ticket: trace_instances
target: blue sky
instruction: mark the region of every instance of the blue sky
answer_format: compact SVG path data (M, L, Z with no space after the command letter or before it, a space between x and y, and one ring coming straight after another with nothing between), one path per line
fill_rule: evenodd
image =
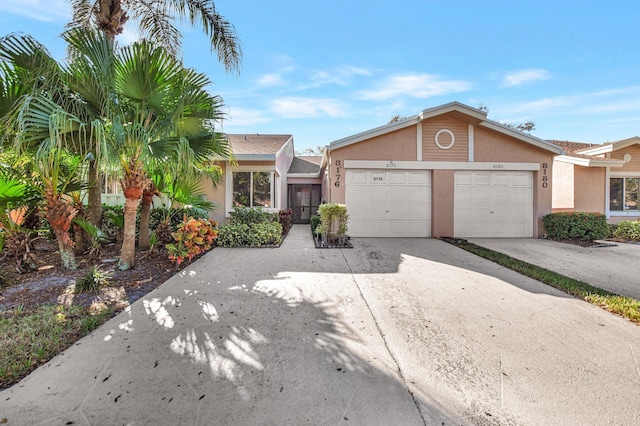
M410 116L428 108L456 100L474 107L487 105L490 118L500 122L517 123L531 120L537 124L533 135L541 138L600 143L640 135L640 35L640 4L636 1L597 2L593 1L436 1L276 0L272 1L217 0L218 11L235 26L245 52L240 75L228 74L210 53L206 38L196 30L184 28L184 60L186 65L208 74L214 83L210 91L223 97L228 115L223 130L229 133L293 133L297 150L311 148L385 124L395 115ZM46 45L57 58L64 59L64 46L58 36L71 16L65 0L0 0L0 31L2 35L16 31L31 34ZM136 39L133 26L119 39L122 44Z

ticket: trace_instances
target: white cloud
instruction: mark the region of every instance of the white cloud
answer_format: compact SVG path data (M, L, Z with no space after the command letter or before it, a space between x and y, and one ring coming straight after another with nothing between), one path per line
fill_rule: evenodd
M329 70L320 70L314 71L311 78L313 87L317 87L328 84L348 85L355 76L368 76L372 73L365 69L352 66L345 66L340 68Z
M408 74L392 76L381 84L379 89L363 91L358 94L361 99L368 100L382 101L402 96L407 96L424 99L441 95L469 90L472 85L468 82L460 80L443 80L440 76L429 74Z
M525 114L529 116L534 115L541 115L551 113L556 114L564 110L573 114L581 114L585 115L594 114L604 114L635 110L640 107L637 100L640 95L640 86L625 87L627 88L614 89L571 95L551 97L521 103L500 105L490 110L497 115L506 115Z
M338 101L332 99L320 98L290 97L283 97L273 101L271 111L282 117L289 118L297 118L316 117L324 115L332 117L340 117L345 115L344 108Z
M550 74L547 70L541 69L528 69L524 70L521 70L505 74L502 80L502 87L512 87L521 85L529 82L541 80L545 80L551 78Z
M258 80L258 84L262 86L278 86L284 83L281 75L277 73L269 73L271 74L266 74L259 78Z
M59 21L68 21L71 16L71 10L66 0L51 0L47 1L39 0L32 0L10 1L0 1L0 11L25 16L32 19L48 22Z
M259 110L239 107L232 107L223 123L226 128L233 127L252 126L263 123L270 122L269 118L265 116L264 112Z

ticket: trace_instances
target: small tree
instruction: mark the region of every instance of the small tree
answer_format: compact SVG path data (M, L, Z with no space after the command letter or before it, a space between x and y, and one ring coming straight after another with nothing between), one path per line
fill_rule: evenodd
M340 245L345 245L346 233L348 229L347 225L348 217L346 205L336 203L322 204L318 210L321 221L319 228L316 232L322 235L324 243L328 243L332 239L337 238Z

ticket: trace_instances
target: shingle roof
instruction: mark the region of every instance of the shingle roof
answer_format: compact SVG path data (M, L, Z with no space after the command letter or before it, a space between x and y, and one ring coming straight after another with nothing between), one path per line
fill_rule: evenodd
M288 174L315 174L319 173L321 165L322 160L323 156L304 156L300 157L294 157L290 167L289 166Z
M579 151L593 147L599 144L594 144L578 142L563 141L555 140L547 140L565 151L566 155L581 158L593 158L593 156L581 154L580 155Z
M277 135L269 134L265 135L257 134L227 134L228 139L234 155L274 155L293 137L290 135Z

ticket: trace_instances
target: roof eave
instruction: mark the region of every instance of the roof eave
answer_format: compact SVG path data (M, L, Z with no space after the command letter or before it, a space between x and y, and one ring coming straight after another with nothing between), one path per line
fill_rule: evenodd
M455 111L461 112L472 117L482 121L486 120L487 113L481 110L473 108L458 102L452 102L436 107L423 110L422 112L417 115L420 121L440 115Z
M608 167L606 166L622 167L624 164L624 160L609 159L597 158L592 159L575 157L568 155L560 155L555 157L555 160L566 163L587 167Z
M412 116L412 117L382 126L344 138L333 141L329 145L329 149L337 149L375 137L379 136L398 130L415 125L420 121L417 116Z
M287 173L287 178L319 178L320 176L320 171L316 173Z
M528 135L496 122L489 120L483 120L479 125L515 138L530 144L558 155L563 153L563 149L556 145L538 138Z
M579 151L580 154L593 155L599 155L612 152L635 144L640 144L640 137L634 137L627 139L618 141Z
M276 154L237 154L233 156L237 162L244 161L270 161L275 162L276 158Z
M280 156L284 151L288 145L293 143L293 135L288 135L290 136L289 138L280 148L275 154L275 156L276 158Z

